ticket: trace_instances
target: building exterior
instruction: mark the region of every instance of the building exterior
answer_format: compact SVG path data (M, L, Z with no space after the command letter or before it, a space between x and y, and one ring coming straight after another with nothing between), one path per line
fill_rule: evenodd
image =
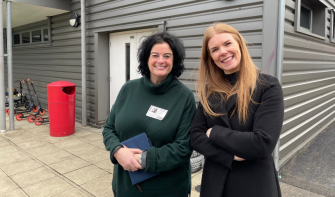
M334 15L335 1L311 0L285 0L285 7L284 40L283 55L283 69L282 80L285 104L285 118L282 131L280 151L281 161L286 161L319 133L325 129L328 125L334 121L335 105L335 70Z
M202 44L202 36L206 28L214 22L221 21L229 24L236 28L247 40L250 53L254 62L263 72L276 76L278 67L276 63L277 57L279 0L145 0L87 0L86 4L87 66L87 116L90 123L100 125L106 120L119 89L125 81L141 77L136 71L137 64L136 51L144 37L154 32L167 31L172 33L182 39L186 48L185 71L179 79L193 91ZM335 2L328 0L285 0L284 42L284 46L280 47L283 52L282 74L278 77L282 79L285 103L285 119L281 136L280 149L280 163L283 164L334 120L335 94L335 55L334 14ZM80 0L71 0L70 10L60 14L50 15L43 20L18 26L12 29L13 39L13 67L14 87L18 87L17 80L30 78L35 81L36 90L43 106L47 106L46 85L52 82L64 80L77 84L76 116L80 122L82 110L81 96L82 92L81 77L81 27L70 27L69 20L71 13L80 14L81 5ZM40 34L41 39L36 41Z

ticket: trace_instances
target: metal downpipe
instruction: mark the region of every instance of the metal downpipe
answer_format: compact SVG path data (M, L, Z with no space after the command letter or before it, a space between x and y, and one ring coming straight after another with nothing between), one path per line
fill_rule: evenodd
M7 25L7 55L8 75L8 87L9 111L9 131L13 131L15 130L14 125L14 114L13 95L13 81L12 62L12 36L11 17L11 1L7 0L7 7L6 11L7 21L6 19Z
M283 51L284 43L283 45L284 35L284 27L285 7L285 0L280 0L279 3L279 7L278 26L278 31L277 50L276 75L281 85L282 83L282 73L283 55ZM276 171L279 172L279 167L280 147L280 139L279 139L275 148L274 155L274 156ZM279 173L278 176L280 177Z
M3 1L1 0L0 1L0 36L1 34L0 41L0 133L2 133L6 132L6 124L5 105L5 88L4 61L4 52L3 25L3 8L2 10L3 5Z
M86 126L87 124L87 104L86 85L86 0L81 0L81 45L82 65L82 126Z

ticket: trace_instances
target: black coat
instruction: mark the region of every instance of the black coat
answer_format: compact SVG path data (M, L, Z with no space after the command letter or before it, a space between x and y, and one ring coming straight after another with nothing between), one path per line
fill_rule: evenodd
M227 114L216 118L212 118L205 114L201 104L200 103L190 130L190 143L192 148L205 156L205 162L202 179L200 197L280 197L281 194L272 154L279 137L282 127L284 111L283 94L281 86L277 79L269 75L260 74L256 89L253 96L253 100L259 104L251 104L249 113L246 124L240 123L236 113L230 118L230 116L236 104L236 95L232 96L227 102L220 103L220 97L216 96L210 96L209 101L212 105L211 109L216 113ZM233 81L236 74L226 75L227 80ZM233 161L234 155L245 159L245 161ZM210 127L212 129L209 139L206 135L206 132Z

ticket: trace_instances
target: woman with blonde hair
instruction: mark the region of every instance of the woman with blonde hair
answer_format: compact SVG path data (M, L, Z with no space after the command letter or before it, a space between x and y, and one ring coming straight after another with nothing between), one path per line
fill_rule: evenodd
M200 102L190 130L190 144L193 149L204 155L206 159L203 171L200 197L208 197L279 197L281 194L272 154L281 131L284 113L283 94L281 86L277 78L262 73L253 63L247 48L245 40L237 30L226 24L216 23L207 29L203 37L203 42L199 72L197 83L197 91Z

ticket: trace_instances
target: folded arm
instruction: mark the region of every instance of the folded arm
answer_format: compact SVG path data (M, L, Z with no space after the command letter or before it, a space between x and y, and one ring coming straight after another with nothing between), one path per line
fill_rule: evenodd
M198 152L202 154L207 158L205 159L210 159L230 169L232 168L232 166L234 155L227 151L210 142L209 138L206 135L207 130L209 129L207 125L207 118L204 112L204 110L200 102L195 116L192 123L191 129L189 130L190 134L190 142L191 148Z
M218 125L214 126L210 134L209 141L213 144L222 148L232 153L233 154L248 160L253 160L267 158L273 151L278 140L281 130L283 121L284 111L283 94L282 89L279 83L275 83L265 91L262 96L261 101L254 115L254 125L252 131L239 131Z

